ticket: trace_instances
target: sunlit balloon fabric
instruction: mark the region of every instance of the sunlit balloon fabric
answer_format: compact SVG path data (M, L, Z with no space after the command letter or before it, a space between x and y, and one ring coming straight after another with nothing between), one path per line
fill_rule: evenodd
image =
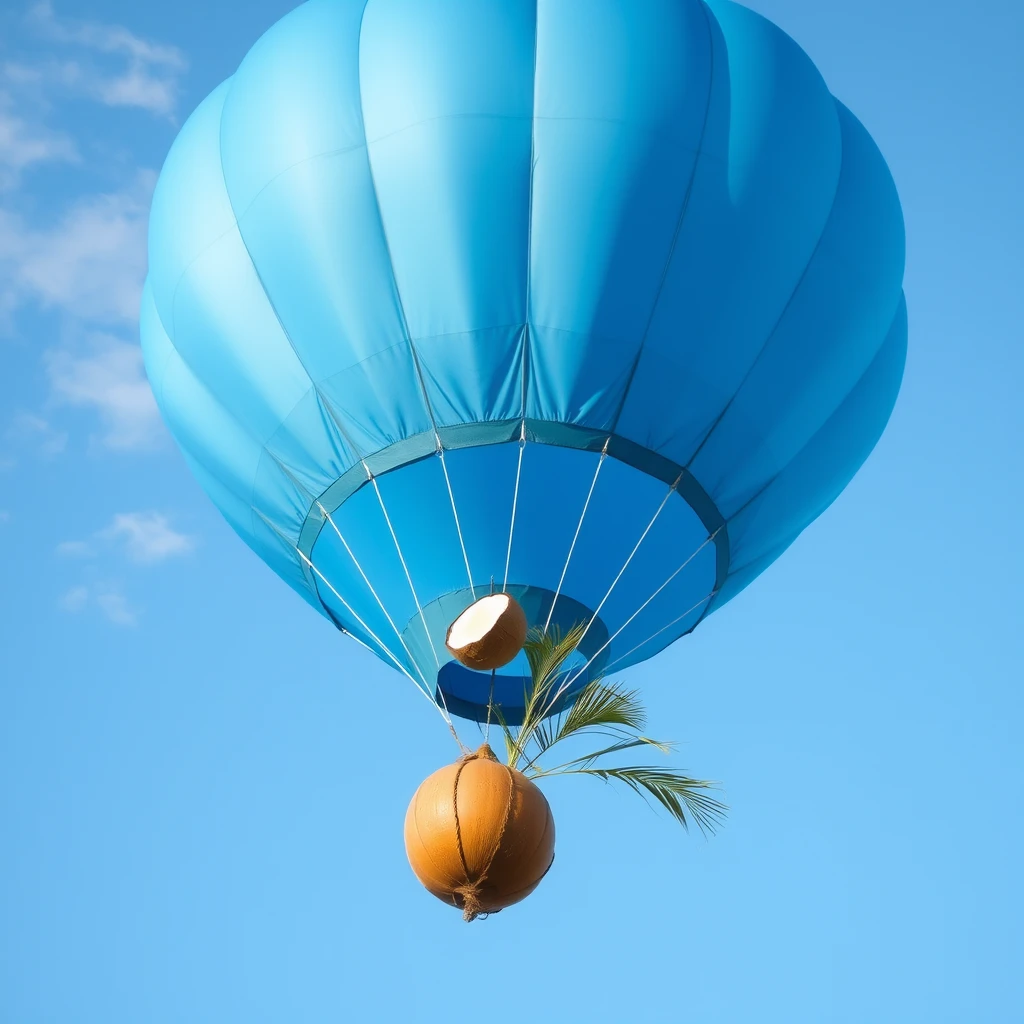
M581 649L592 670L615 671L654 655L751 582L837 497L879 439L898 393L906 351L903 220L895 186L874 143L792 40L762 17L732 3L689 0L312 0L277 23L186 122L163 168L153 203L142 329L146 365L160 409L202 486L248 545L318 610L464 716L480 715L491 680L451 662L444 630L474 597L508 586L536 625L593 622ZM495 680L495 697L511 711L522 702L521 661Z

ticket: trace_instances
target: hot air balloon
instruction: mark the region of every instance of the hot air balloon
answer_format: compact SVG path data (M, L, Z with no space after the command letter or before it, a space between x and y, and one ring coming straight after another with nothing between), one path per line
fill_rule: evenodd
M509 723L522 716L529 671L523 654L488 672L455 656L476 643L481 611L450 646L452 625L478 600L507 595L486 625L517 603L530 628L563 633L585 624L563 688L566 701L598 676L647 660L694 628L764 571L841 492L879 439L898 394L906 353L901 205L885 162L861 123L834 97L803 50L762 16L722 0L311 0L273 26L185 123L166 160L153 201L141 330L146 366L160 410L200 483L241 538L315 609L414 683L445 715L480 720L496 705Z

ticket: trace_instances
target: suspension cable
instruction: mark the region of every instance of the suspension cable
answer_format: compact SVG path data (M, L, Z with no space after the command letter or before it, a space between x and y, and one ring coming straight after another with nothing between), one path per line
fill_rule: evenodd
M717 593L716 589L712 591L666 625L657 630L646 639L604 666L606 670L624 660L658 636L690 615L699 608L713 600Z
M588 659L579 671L567 685L571 685L572 681L585 671L589 666L634 620L697 556L717 535L721 527L719 527L702 542L666 580L639 607ZM703 603L704 598L698 604Z
M514 529L516 520L523 455L526 446L525 427L525 417L522 422L519 446L518 459L508 541L503 585L502 592L507 590Z
M381 610L412 663L423 680L424 686L429 690L429 685L418 663L407 646L405 640L353 551L331 515L318 500L317 505L323 515L331 526Z
M559 598L572 555L574 551L601 469L607 457L609 439L605 443L598 461L592 481L576 528L548 614L544 627L544 633L546 634L550 625L556 603Z
M457 509L453 490L445 459L445 451L439 435L435 433L438 447L437 452L440 459L450 501L463 559L473 600L476 601L475 586Z
M374 488L383 515L391 535L419 615L438 669L440 669L440 662L416 590L393 525L385 505L382 494L376 479L369 470L364 463L370 482Z

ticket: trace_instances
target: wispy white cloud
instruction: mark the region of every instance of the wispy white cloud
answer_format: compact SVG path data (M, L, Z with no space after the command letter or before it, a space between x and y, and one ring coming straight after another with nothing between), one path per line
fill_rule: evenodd
M62 594L58 601L59 607L68 612L76 613L84 609L89 600L89 589L83 585L78 585L69 589Z
M141 350L137 344L125 342L108 335L92 335L86 352L78 353L65 348L49 350L44 356L51 387L52 400L56 403L91 409L99 414L104 430L98 439L105 447L117 450L134 450L151 447L164 437L163 426L144 371Z
M105 71L89 60L48 58L34 63L8 62L2 66L2 77L11 91L19 93L24 100L36 101L63 93L90 100L111 107L138 108L158 116L172 117L177 104L179 89L178 74L154 74L137 62L115 72Z
M90 558L98 556L104 549L121 551L132 562L138 565L152 565L189 554L195 549L195 538L174 529L168 516L154 511L117 513L108 525L94 534L89 540L66 540L57 545L54 553L63 558Z
M109 106L132 107L144 109L156 114L171 115L175 109L178 93L177 79L151 75L144 67L135 65L120 75L108 78L99 76L86 83L96 99Z
M117 626L128 627L137 625L140 610L131 604L123 592L115 583L99 583L91 586L79 585L70 588L62 594L58 600L58 607L72 614L79 613L94 605L108 621Z
M119 556L138 566L151 566L191 553L195 547L195 538L181 532L173 527L168 516L154 511L115 514L107 526L97 531L86 540L66 540L56 546L55 555L59 558L88 561L83 573L87 581L68 588L58 599L58 607L70 613L77 613L93 607L115 626L135 626L142 611L127 598L122 585L98 575L106 569L111 569Z
M77 163L80 159L76 145L70 136L49 129L43 124L32 124L15 113L10 96L0 92L0 191L17 186L22 171L36 164L51 162Z
M152 564L190 553L195 547L194 539L173 529L167 517L157 512L138 512L115 514L112 523L98 535L103 539L122 543L130 559L139 564Z
M94 163L91 141L60 121L64 99L87 99L112 107L133 107L173 119L186 59L177 47L144 38L122 25L66 16L49 0L37 0L19 23L26 34L17 59L0 64L0 335L21 326L20 312L35 309L58 313L62 341L42 354L52 390L36 419L42 424L63 405L97 413L103 428L91 439L107 449L134 450L154 445L164 434L144 375L139 347L124 340L135 333L145 271L148 210L156 174L145 170L125 185L79 198L41 218L26 187L34 180L24 172L44 164ZM60 449L67 436L51 428L50 437L26 422L19 427L22 442L31 436L51 454ZM4 467L14 461L4 453Z
M50 0L41 0L30 7L27 16L28 21L46 37L57 42L77 45L104 53L121 55L177 70L184 70L186 64L183 54L176 47L147 41L121 26L57 16Z
M84 541L64 541L57 545L55 552L59 557L66 558L88 558L92 557L96 554L96 550L92 544Z
M124 594L114 586L94 588L94 597L101 611L110 622L119 626L133 626L137 624L139 610L132 606Z
M66 447L68 436L66 432L57 429L44 417L33 413L23 412L15 415L9 426L4 433L4 439L18 448L27 448L34 454L51 457L62 453Z
M160 116L172 116L176 105L180 78L187 67L187 61L179 48L146 40L122 26L58 16L50 2L39 2L30 7L27 21L37 34L52 43L78 50L83 59L51 63L41 69L40 84L69 88L109 106L132 107L143 109ZM93 59L87 59L89 55L120 59L122 65L115 70Z
M58 222L45 228L30 225L18 214L0 209L0 311L12 312L28 302L60 309L77 317L95 322L136 322L146 265L146 226L154 176L146 171L127 190L89 197L74 204Z

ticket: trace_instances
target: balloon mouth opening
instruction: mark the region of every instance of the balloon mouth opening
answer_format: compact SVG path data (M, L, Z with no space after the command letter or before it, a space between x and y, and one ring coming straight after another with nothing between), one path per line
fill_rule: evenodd
M601 674L608 655L606 644L610 632L600 617L595 618L591 609L564 595L555 598L555 593L542 587L509 584L507 591L523 607L530 629L543 628L548 622L548 631L564 635L578 623L591 623L578 649L566 662L563 678L556 684L556 688L569 681L564 694L551 708L552 715L567 707L590 680ZM486 722L488 715L488 705L492 700L508 725L520 725L525 708L525 695L533 684L529 664L525 651L521 651L512 661L493 672L474 670L453 658L441 666L436 675L435 702L454 715L471 721ZM471 606L476 599L469 588L437 600L437 609L459 607L460 611ZM420 621L418 615L407 627L407 636L416 630ZM435 610L429 606L423 610L429 623Z
M439 706L446 707L450 713L464 719L481 723L487 721L488 701L491 690L491 674L477 672L453 661L441 667L437 675L437 688L435 699ZM511 674L507 669L494 675L493 701L507 725L521 725L525 709L523 696L530 688L531 678L527 673ZM580 658L555 684L555 692L566 680L572 680L564 694L552 704L550 714L555 714L569 706L593 676L590 668L584 668L586 658ZM497 715L492 713L491 720L497 724ZM571 679L578 672L578 678Z

